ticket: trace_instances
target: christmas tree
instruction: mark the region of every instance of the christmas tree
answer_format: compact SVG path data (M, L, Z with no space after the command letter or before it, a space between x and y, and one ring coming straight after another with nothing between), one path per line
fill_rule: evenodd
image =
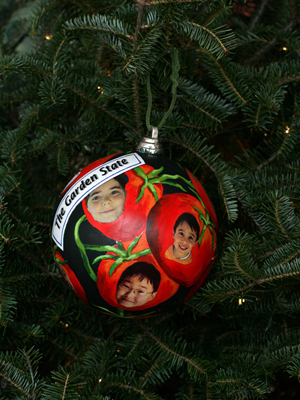
M1 157L0 176L0 320L1 324L0 399L85 400L142 399L290 399L299 397L300 231L299 217L300 169L299 153L300 101L299 97L300 61L300 2L294 1L264 0L260 1L136 0L63 0L0 0L0 153ZM54 260L51 230L61 191L74 175L91 162L111 154L133 152L152 126L159 127L159 139L166 156L186 167L200 180L213 204L219 221L216 259L207 280L192 298L183 304L152 318L128 319L106 314L80 300L67 286Z

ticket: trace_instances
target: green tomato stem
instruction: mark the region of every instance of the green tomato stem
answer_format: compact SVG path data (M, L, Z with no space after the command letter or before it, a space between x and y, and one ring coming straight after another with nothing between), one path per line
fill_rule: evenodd
M84 214L77 222L75 226L74 233L74 235L75 241L79 249L83 262L85 268L91 278L97 283L97 277L94 272L90 265L84 246L80 239L79 234L79 228L82 222L87 218Z

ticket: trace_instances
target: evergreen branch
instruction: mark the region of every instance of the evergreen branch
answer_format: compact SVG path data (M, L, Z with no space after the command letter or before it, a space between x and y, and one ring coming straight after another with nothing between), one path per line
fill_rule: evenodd
M111 111L107 109L107 108L100 105L99 102L88 97L86 94L79 90L74 88L67 84L63 82L62 83L63 85L74 93L83 98L87 101L93 105L98 109L109 115L109 116L136 133L138 133L138 131L126 122Z
M208 51L202 48L198 50L199 52L204 54L209 58L210 58L212 62L216 65L218 69L218 73L221 74L231 91L234 93L237 98L242 104L242 106L246 106L248 102L237 89L228 75L219 61Z
M4 374L0 373L0 376L6 381L10 384L17 389L27 397L30 399L34 399L35 395L33 396L29 393L28 393L20 386L9 377L5 376ZM2 364L3 366L3 363Z
M130 359L139 345L140 345L143 338L145 337L146 333L144 333L140 335L136 337L136 338L133 345L130 350L128 354L127 352L126 358L129 359Z
M161 397L154 394L153 395L147 391L147 392L142 389L140 389L136 386L140 385L140 382L136 382L136 381L133 376L128 373L125 376L121 375L122 376L117 375L105 381L105 384L110 386L114 386L121 389L121 390L124 389L129 393L133 392L142 396L138 398L143 398L146 400L163 400ZM124 381L126 382L130 381L130 384L124 383ZM115 381L112 380L112 378L115 378ZM134 380L135 386L133 383Z
M268 252L259 256L258 258L264 258L268 257L264 262L263 269L265 270L275 265L279 267L283 266L283 265L288 263L297 258L300 254L300 250L298 240L292 240L287 243L283 245L279 248L277 248L270 252Z
M6 237L0 233L0 238L3 239L4 243L7 244L9 243L11 239L8 237Z
M208 154L209 149L204 145L205 140L203 140L198 144L197 144L191 140L190 144L188 139L182 140L182 141L173 136L173 138L170 137L163 139L169 142L174 143L182 147L187 148L190 152L194 154L206 164L212 171L215 174L218 181L219 187L229 220L232 221L236 220L237 216L237 207L236 194L233 186L232 179L221 170L224 169L225 164L215 163L216 167L210 162L208 161L210 157ZM211 158L214 162L218 156L218 155ZM203 153L202 155L197 149L199 148Z
M255 126L258 127L260 126L259 122L259 118L261 109L261 104L259 104L257 110L257 112L255 118Z
M209 29L204 26L200 26L200 25L193 22L187 21L182 22L188 27L190 27L189 31L192 39L197 40L203 48L208 46L208 50L212 51L213 53L217 52L217 58L220 58L222 54L227 54L232 46L227 48L226 46L217 35L216 33ZM212 44L212 47L209 46L209 43L212 39L215 43ZM219 33L223 33L222 28L218 28L222 31ZM201 38L204 36L205 40ZM182 26L184 25L179 24Z
M34 140L30 143L30 147L26 150L25 154L29 155L30 154L34 152L38 153L44 150L52 144L57 140L57 132L54 130L42 127L38 130L39 135L40 133L40 137L38 140L34 141Z
M261 285L267 282L271 282L275 280L292 277L298 277L296 276L300 275L300 271L293 271L291 272L283 273L272 277L264 278L259 279L256 283L257 284Z
M204 310L199 307L199 301L195 302L194 300L194 302L191 300L187 300L189 301L185 302L185 306L192 309L194 311L195 311L203 316L207 315L210 310L210 306ZM196 296L195 294L194 298ZM205 306L207 306L206 303Z
M25 258L29 263L34 265L44 272L48 270L48 266L47 262L45 265L40 264L39 261L34 258L32 252L27 252L23 250L25 249L20 249L19 247L15 247L15 250L23 257L21 258Z
M44 392L43 394L45 399L48 398L52 400L60 400L75 399L80 397L80 394L78 392L78 387L84 383L79 381L80 376L80 372L76 371L77 372L67 372L63 367L59 371L55 371L51 373L54 383L47 383L45 386Z
M284 227L281 221L279 213L280 198L277 198L276 200L275 209L275 213L276 219L281 230L289 241L289 236L284 228Z
M214 25L215 26L224 25L228 21L232 14L232 6L228 3L223 3L221 7L217 5L218 6L214 7L214 3L211 3L210 6L211 13L208 13L208 16L207 16L202 24L204 26Z
M160 348L161 348L168 354L175 357L177 359L181 360L190 366L194 369L202 374L206 377L207 377L207 372L199 365L196 362L189 358L184 356L177 352L176 352L169 347L158 338L151 333L152 332L147 332L147 333L157 344Z
M242 273L243 274L247 276L247 278L248 278L253 281L256 281L256 279L245 271L242 267L240 263L239 262L238 255L239 257L239 253L240 252L236 251L234 258L235 265Z
M279 85L286 84L293 82L298 82L300 79L300 75L298 74L294 74L291 76L287 76L280 79L279 79L278 83Z
M78 356L65 348L65 347L57 342L57 341L50 338L48 338L48 341L51 343L64 353L70 357L71 357L72 360L78 360Z
M148 377L152 375L156 368L157 369L162 362L162 361L163 360L159 359L151 365L151 366L141 378L142 381L144 381L143 386L145 385L148 379Z
M4 284L4 287L0 281L0 325L6 327L8 324L13 322L13 318L16 307L17 302L16 302L15 298L11 292ZM3 246L1 246L2 248L3 250Z
M203 3L203 0L134 0L138 3L142 3L140 2L145 1L145 5L148 6L150 6L160 4L169 4L190 3L199 2Z
M249 26L249 30L252 31L255 27L258 22L261 18L264 12L265 8L268 4L269 0L263 0L260 2L261 3L257 5L258 7L255 13L254 17L250 22Z
M53 65L52 72L54 77L56 74L56 70L55 70L57 62L58 55L60 51L63 46L63 45L68 38L66 37L65 36L59 45L53 59Z
M75 333L77 335L81 337L88 342L93 342L97 343L102 340L101 338L93 336L88 334L84 331L75 328L69 327L68 330Z
M210 113L199 106L195 104L191 101L187 99L184 98L183 101L191 105L200 111L205 114L211 119L215 121L219 124L223 123L222 122L222 121ZM187 125L186 123L185 125Z
M149 73L153 65L156 60L154 59L150 62L149 58L149 54L150 50L153 53L152 56L159 51L155 48L158 46L158 41L162 34L161 28L153 27L146 35L134 49L132 53L129 57L125 65L123 66L122 71L126 71L128 73L134 72L136 76L141 73Z
M217 175L219 186L220 193L225 207L226 213L228 216L230 221L233 222L237 217L237 209L235 197L235 193L231 180L228 176L224 175ZM228 194L230 197L226 196Z
M11 354L7 353L1 354L1 357L3 360L0 366L1 371L0 376L7 381L16 389L26 396L26 398L33 399L37 396L36 395L35 390L39 385L35 378L36 375L37 365L41 357L39 355L38 351L34 350L32 347L29 351L21 350L18 351L17 357Z
M139 6L137 20L135 32L135 34L133 38L133 44L134 48L136 46L139 34L139 33L141 29L143 15L145 4L147 0L140 0L139 2Z
M70 375L71 374L67 374L65 381L65 382L62 395L62 400L64 400L67 388Z
M138 129L141 129L142 124L141 119L140 99L139 92L139 85L137 80L135 79L133 83L134 98L135 112L137 125ZM139 136L141 137L141 135L139 132Z
M295 125L295 118L294 118L290 128L286 129L284 129L284 135L283 140L280 146L276 152L274 154L259 165L255 168L258 170L262 169L265 166L269 164L274 160L280 156L285 150L292 138L292 134L295 129L296 129L298 133L298 129Z
M30 358L27 352L24 349L23 354L25 355L27 364L28 366L28 368L30 372L31 382L34 388L34 384L35 382L33 369ZM32 396L33 399L35 397L35 393L34 390L31 396Z
M275 370L282 365L288 365L288 363L295 360L295 357L299 357L299 348L300 348L299 344L293 345L289 343L289 345L283 346L278 347L278 343L273 343L271 342L265 352L264 356L261 360L261 365L264 370L271 364Z
M12 57L5 57L0 60L0 75L13 72L18 73L37 73L35 74L51 77L51 70L49 65L44 62L41 62L32 58L28 56L22 55Z
M137 79L135 79L134 82L134 100L137 125L139 129L142 125L141 118L140 101L139 90L139 85ZM143 13L145 5L145 0L143 0L143 1L139 3L139 7L136 26L135 34L133 38L133 47L136 47L139 33L141 29Z
M267 44L262 48L259 49L258 52L247 61L246 65L250 65L256 62L268 52L277 44L278 40L276 37L271 40L268 40ZM296 18L292 20L279 32L278 31L278 35L279 37L279 33L283 33L287 32L293 28L294 26L299 24L299 18Z
M123 36L132 40L132 35L128 34L129 28L128 24L127 24L122 21L108 15L93 15L87 16L79 17L69 21L65 22L65 28L69 30L78 30L87 29L95 31L102 31L113 34Z
M146 393L145 392L145 391L134 386L130 385L122 384L120 384L116 386L127 389L129 392L129 394L132 389L135 393L141 394L140 395L146 400L162 400L162 398L157 396L153 397L150 394Z
M216 169L202 156L200 152L196 151L194 147L190 145L189 146L186 142L182 142L176 139L168 138L166 139L162 138L162 140L165 140L171 143L173 143L177 145L178 146L183 147L189 150L189 151L197 156L215 175L218 175L218 173Z
M235 387L238 383L238 388L235 392L240 393L239 384L242 384L242 386L246 385L259 395L264 396L268 391L268 387L265 383L259 382L256 378L252 383L248 381L249 378L243 374L243 376L233 379L227 379L225 378L221 380L218 379L214 382L224 385L226 385L227 393L230 389L232 385L233 386Z
M298 277L300 274L300 270L293 271L279 274L274 276L264 277L258 279L246 285L241 286L231 290L226 290L220 293L220 290L226 289L230 284L234 284L231 286L235 286L240 283L231 281L229 278L227 281L220 282L222 283L216 286L218 286L217 290L219 294L210 293L211 288L213 287L212 283L208 283L206 286L204 297L208 297L215 302L220 301L232 296L240 294L245 295L249 290L256 286L261 286L267 283L271 283L275 281L280 279L287 278ZM245 282L240 282L243 283Z

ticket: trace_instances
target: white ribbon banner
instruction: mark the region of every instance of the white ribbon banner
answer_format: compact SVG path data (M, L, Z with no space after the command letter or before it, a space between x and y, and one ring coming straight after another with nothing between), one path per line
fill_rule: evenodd
M79 180L71 186L62 199L57 209L54 219L52 230L52 238L60 249L63 250L64 234L68 220L74 209L85 197L97 187L103 184L117 176L141 165L145 164L144 160L136 153L133 153L124 155L102 164L90 171Z

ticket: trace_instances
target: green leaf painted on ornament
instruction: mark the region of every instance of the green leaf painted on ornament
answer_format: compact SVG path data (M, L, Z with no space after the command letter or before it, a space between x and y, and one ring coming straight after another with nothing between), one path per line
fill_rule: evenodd
M116 242L118 249L121 249L119 250L124 251L125 250L123 244L119 241Z
M151 171L148 175L148 179L152 179L156 177L158 175L163 171L164 167L163 166L158 169L155 169Z
M111 277L114 271L124 260L122 257L119 257L111 266L109 272L109 277Z
M128 254L132 253L131 252L138 242L141 236L142 235L140 235L136 237L133 242L130 243L127 250Z
M143 250L137 253L132 254L128 259L128 261L129 261L139 258L140 256L147 255L152 253L150 249L147 249Z
M120 248L113 246L107 245L103 246L93 245L85 245L85 248L88 250L92 250L102 252L113 252L121 256L125 253L124 247L122 251Z
M85 247L81 241L79 235L79 228L82 222L86 220L86 216L84 214L77 222L75 226L74 233L74 235L75 241L80 252L83 262L85 268L91 278L97 283L97 277L90 265L85 249Z
M114 316L120 316L119 314L107 309L107 308L94 304L91 305L105 312L106 313L107 313Z
M107 259L111 259L115 260L119 258L120 257L116 255L116 256L110 254L106 254L106 255L99 256L94 259L92 263L93 264L95 264L103 260Z
M207 216L204 215L202 211L197 208L198 207L193 206L194 209L198 212L200 217L199 219L200 223L203 222L203 227L201 235L198 240L199 246L205 233L206 228L208 228L210 230L212 237L212 249L214 248L215 236L215 231L214 233L215 226L211 220L209 215L207 212Z
M55 261L56 263L64 265L68 263L66 260L61 261L59 258L55 258Z
M126 261L130 261L138 258L143 255L151 254L151 249L144 249L136 253L132 254L132 250L134 249L141 237L141 235L139 235L131 242L126 251L124 246L121 242L117 242L117 246L112 246L108 245L104 246L92 245L83 245L81 242L76 245L82 245L85 250L91 250L96 251L113 253L111 254L107 254L101 255L97 257L93 260L92 265L97 264L103 260L107 260L111 259L116 261L111 265L109 272L109 277L111 277L115 270L122 262ZM83 256L86 254L84 250ZM78 237L77 241L80 239ZM86 268L88 272L88 268L86 267Z
M123 309L119 309L118 307L118 313L120 317L124 317L125 312L124 311Z

